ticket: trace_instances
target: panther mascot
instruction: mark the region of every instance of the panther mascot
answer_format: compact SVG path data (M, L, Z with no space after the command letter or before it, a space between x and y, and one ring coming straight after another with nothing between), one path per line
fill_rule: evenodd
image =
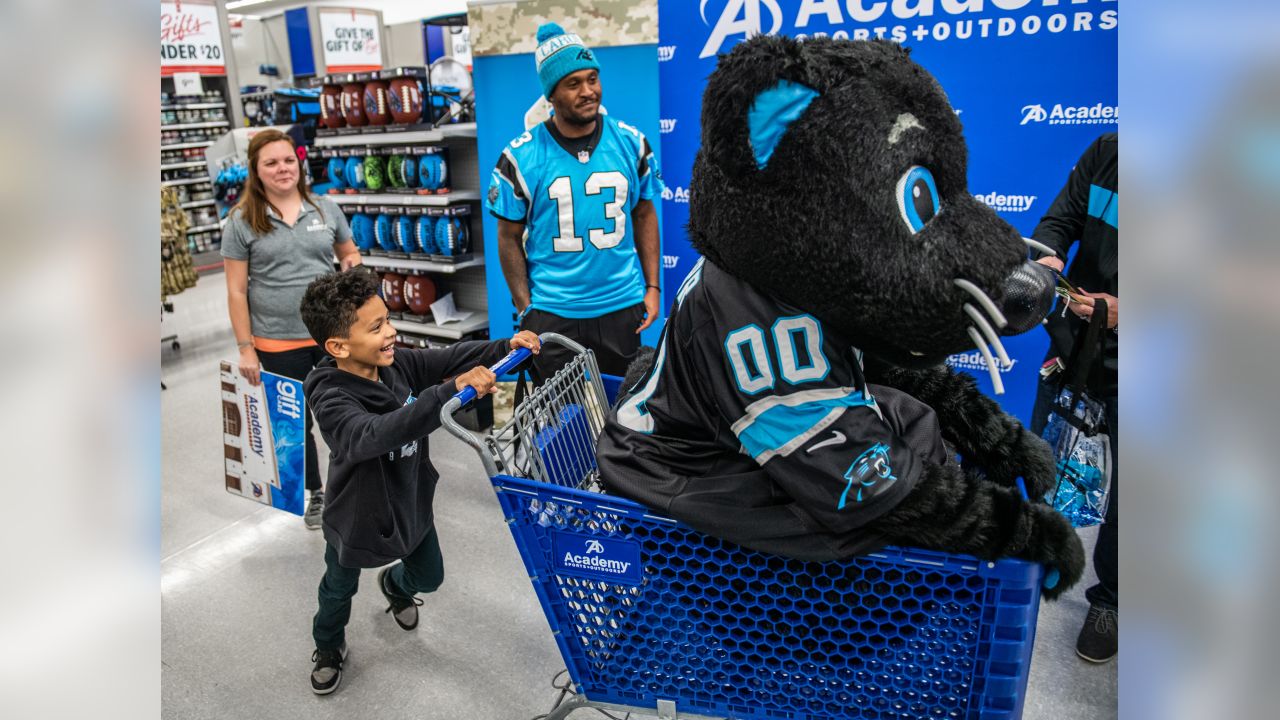
M1085 562L1081 543L1067 520L1037 500L1054 483L1055 465L1048 447L979 391L973 380L944 366L946 356L978 346L991 364L1008 359L999 338L1036 327L1051 307L1055 280L1050 270L1031 262L1020 234L967 192L967 151L959 120L938 82L894 43L756 36L721 57L703 96L701 145L691 180L689 237L703 257L678 289L659 347L636 363L601 436L597 458L605 487L711 534L753 549L816 562L844 558L896 544L972 554L988 560L1011 555L1047 565L1045 596L1055 597L1079 580ZM1015 483L1022 476L1033 501L1025 501Z

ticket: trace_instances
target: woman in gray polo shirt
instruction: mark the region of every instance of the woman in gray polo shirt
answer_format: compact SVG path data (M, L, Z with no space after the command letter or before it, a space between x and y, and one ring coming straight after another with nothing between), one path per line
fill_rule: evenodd
M345 216L333 201L310 193L292 138L276 129L266 129L253 136L248 149L248 177L242 199L231 212L222 235L221 253L224 257L230 319L240 353L240 373L254 384L259 383L259 369L302 380L323 356L323 352L310 337L299 312L302 295L312 279L332 271L335 254L344 270L362 262ZM317 449L311 430L312 416L306 413L306 486L311 496L304 518L307 528L319 529L323 504Z

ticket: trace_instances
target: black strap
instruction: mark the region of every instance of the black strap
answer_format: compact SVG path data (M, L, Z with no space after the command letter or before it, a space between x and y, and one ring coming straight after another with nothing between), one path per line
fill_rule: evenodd
M1088 324L1079 330L1067 366L1068 379L1061 387L1071 390L1073 397L1077 397L1084 388L1095 361L1102 350L1102 339L1108 313L1108 307L1106 301L1100 298L1095 298L1092 312Z
M1053 402L1054 412L1069 424L1088 436L1093 436L1102 429L1104 422L1101 417L1094 421L1087 416L1081 419L1076 412L1076 404L1087 397L1085 386L1089 375L1102 348L1103 334L1109 309L1105 300L1095 297L1093 310L1088 324L1079 330L1067 367L1067 377L1058 389ZM1062 397L1064 389L1070 391L1068 399L1064 404Z

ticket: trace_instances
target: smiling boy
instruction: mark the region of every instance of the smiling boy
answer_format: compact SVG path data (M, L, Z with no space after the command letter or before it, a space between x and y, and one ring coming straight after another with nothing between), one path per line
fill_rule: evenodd
M316 646L311 682L314 693L329 694L338 687L346 654L345 631L361 570L400 562L379 572L378 583L395 621L404 631L417 628L419 600L415 594L435 591L443 580L442 558L433 520L433 495L439 475L429 459L428 435L440 425L440 409L455 393L470 385L480 397L495 391L495 375L486 368L519 346L540 352L538 336L523 331L510 340L461 342L444 349L407 350L394 347L396 333L378 289L379 282L370 272L356 271L325 275L309 284L300 306L305 327L327 355L307 377L305 391L331 455L323 522L326 571L319 588L319 609L314 618L313 633Z

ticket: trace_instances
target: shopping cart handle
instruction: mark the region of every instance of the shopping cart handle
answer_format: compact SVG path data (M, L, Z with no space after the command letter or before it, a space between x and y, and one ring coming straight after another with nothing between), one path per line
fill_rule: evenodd
M494 374L499 376L509 373L533 354L529 349L521 347L512 351L497 363L489 368ZM469 386L458 392L452 397L460 401L460 406L465 406L475 400L477 396L475 389Z

